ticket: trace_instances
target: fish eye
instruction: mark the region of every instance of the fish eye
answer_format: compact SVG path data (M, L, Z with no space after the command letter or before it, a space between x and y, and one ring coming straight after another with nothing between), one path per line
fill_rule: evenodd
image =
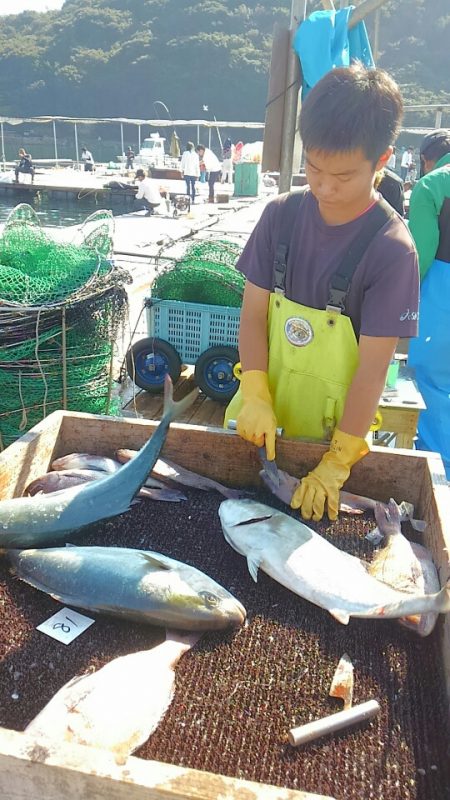
M218 604L218 597L210 592L206 591L201 591L199 594L206 602L208 605L215 606Z

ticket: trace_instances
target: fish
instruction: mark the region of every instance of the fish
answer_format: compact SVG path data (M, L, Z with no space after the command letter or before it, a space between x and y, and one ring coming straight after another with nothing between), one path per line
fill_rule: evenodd
M113 474L120 468L121 464L116 460L108 457L100 456L88 453L71 453L54 460L51 464L52 470L58 471L71 469L94 470Z
M205 491L215 490L228 499L239 499L245 494L242 490L229 488L208 477L198 474L178 465L173 462L166 459L158 459L153 469L153 474L164 480L168 480ZM121 463L125 463L135 457L136 451L128 449L120 449L116 451L116 457Z
M33 496L40 492L46 494L79 485L88 482L101 479L105 477L105 473L103 472L91 469L74 469L72 470L63 470L46 473L32 481L26 488L24 492L24 496ZM177 502L187 500L186 496L177 490L168 488L167 486L159 482L146 479L145 483L138 492L138 497L151 499L156 501Z
M67 535L101 520L113 517L128 510L133 499L145 481L157 460L164 443L171 421L185 411L194 401L198 393L197 388L178 403L173 401L172 379L167 375L165 380L163 417L149 440L141 449L138 456L119 470L101 479L48 494L38 494L32 497L23 497L0 501L0 549L38 547L63 539L67 541Z
M375 516L378 527L386 542L385 546L376 553L368 568L369 573L374 577L405 592L413 594L430 594L437 593L441 587L437 571L430 552L422 545L410 542L401 532L401 518L400 509L392 498L386 509L385 504L377 503L375 510ZM421 614L399 619L400 623L424 637L428 636L433 630L438 618L438 613L433 611Z
M82 546L69 545L64 547L16 550L8 551L7 555L14 573L23 581L48 594L61 603L94 612L109 614L137 622L186 630L219 630L243 625L247 612L238 600L210 577L196 568L157 552L118 547Z
M295 593L327 611L342 624L348 624L350 617L375 618L382 619L407 617L428 612L445 613L450 612L450 581L437 593L413 595L395 588L371 575L366 564L359 559L338 549L299 520L258 502L243 499L238 501L226 500L220 504L219 514L223 532L226 540L236 551L247 558L248 570L256 582L259 569Z
M279 484L277 484L272 480L269 472L264 467L259 474L266 487L279 499L287 505L290 505L292 497L300 482L300 479L294 477L285 471L278 468ZM339 500L339 511L350 514L361 514L367 511L375 512L378 501L368 497L354 494L341 490ZM409 521L414 529L419 532L423 532L427 526L425 521L414 519L414 506L406 501L402 501L399 506L401 515L401 521ZM377 527L366 536L377 544ZM387 504L383 504L386 511L388 507ZM263 465L265 461L261 458ZM378 537L379 542L382 537Z
M123 764L129 755L145 742L156 729L172 701L175 688L175 668L182 655L195 645L201 634L183 634L167 631L165 641L152 648L115 658L97 671L74 677L60 689L25 729L25 734L40 743L59 745L65 742L78 744L112 751L118 764Z

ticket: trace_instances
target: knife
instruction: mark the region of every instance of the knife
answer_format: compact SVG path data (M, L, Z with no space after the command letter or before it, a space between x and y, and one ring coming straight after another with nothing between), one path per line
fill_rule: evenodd
M265 445L258 448L259 456L264 469L277 488L280 484L280 479L278 469L275 460L268 460L266 448ZM229 430L236 430L237 428L236 420L229 420L227 426ZM276 436L282 436L284 428L278 427L276 430Z

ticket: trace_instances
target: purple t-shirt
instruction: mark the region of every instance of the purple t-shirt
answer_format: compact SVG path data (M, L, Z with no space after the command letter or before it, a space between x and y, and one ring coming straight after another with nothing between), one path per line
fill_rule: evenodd
M414 244L406 224L396 213L375 235L355 271L347 298L345 312L351 319L356 336L391 337L415 337L418 329L419 273L417 256ZM365 214L348 223L336 226L327 225L322 218L314 195L308 191L299 209L291 237L286 274L286 298L316 309L325 309L328 299L329 283L354 238L361 230L365 221ZM283 197L278 197L266 206L239 259L237 267L250 282L263 289L273 291L273 273L274 251L279 235Z

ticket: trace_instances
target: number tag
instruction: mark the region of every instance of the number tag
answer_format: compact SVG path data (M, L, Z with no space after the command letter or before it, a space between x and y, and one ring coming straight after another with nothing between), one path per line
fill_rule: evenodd
M69 644L83 632L94 623L94 620L71 609L67 608L63 608L37 627L38 630L55 639L65 644Z

